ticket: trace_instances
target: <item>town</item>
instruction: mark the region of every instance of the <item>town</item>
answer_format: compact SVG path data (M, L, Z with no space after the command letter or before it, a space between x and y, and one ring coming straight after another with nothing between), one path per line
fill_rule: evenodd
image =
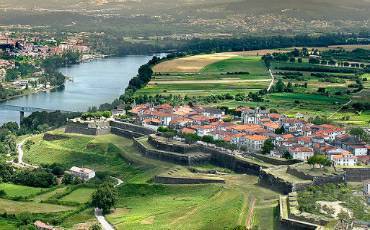
M1 99L8 99L8 98L25 94L48 90L64 84L65 77L56 74L54 68L89 60L101 56L92 53L90 47L86 45L86 37L82 34L72 34L62 39L56 39L49 34L37 33L32 34L22 33L18 34L13 32L0 32L0 79L2 86L2 90ZM57 57L63 57L64 60L57 60Z

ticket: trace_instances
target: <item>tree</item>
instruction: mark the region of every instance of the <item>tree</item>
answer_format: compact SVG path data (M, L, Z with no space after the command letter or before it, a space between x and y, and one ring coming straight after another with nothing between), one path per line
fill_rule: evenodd
M209 143L212 143L214 140L212 136L205 135L207 136L203 136L201 139L201 141Z
M359 128L353 128L350 130L350 134L356 137L358 140L363 141L367 141L368 139L368 135L363 129L358 127Z
M311 165L314 169L315 165L319 165L321 169L321 167L331 166L332 164L331 160L328 159L325 155L319 154L315 154L315 155L309 158L308 157L307 163Z
M269 154L274 148L275 147L273 143L272 139L269 139L265 141L262 147L262 149L261 153L264 154Z
M291 82L288 82L286 89L286 92L293 92L294 90L293 86Z
M349 212L347 212L342 209L338 214L337 217L340 222L340 229L345 230L349 229L350 226L352 222L350 215L347 213Z
M286 87L285 86L284 81L283 83L282 79L279 79L275 85L275 91L278 92L284 92Z
M101 230L102 229L100 225L98 224L93 224L93 225L89 227L89 230Z
M283 126L281 126L281 127L275 130L275 134L284 134L285 132L285 130Z
M288 159L288 160L293 159L293 156L287 151L283 153L285 154L282 155L283 158Z
M103 214L106 214L110 212L111 208L115 207L115 205L117 201L118 192L114 186L110 183L105 183L100 185L97 189L92 195L92 204L93 206L103 210Z

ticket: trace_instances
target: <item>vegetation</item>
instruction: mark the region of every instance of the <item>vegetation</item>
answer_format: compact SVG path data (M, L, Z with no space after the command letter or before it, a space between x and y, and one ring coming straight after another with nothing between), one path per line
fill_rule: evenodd
M98 207L96 208L102 209L103 213L106 214L110 213L112 207L113 209L117 203L117 199L118 193L117 191L112 184L108 183L103 183L105 184L100 185L97 189L92 195L92 203L93 207Z
M365 204L363 197L355 196L354 197L353 193L357 189L349 185L341 184L337 185L333 184L325 184L327 185L316 186L312 186L303 191L298 193L298 201L300 210L306 212L320 214L320 209L317 204L317 201L339 201L343 202L343 206L347 208L353 212L355 218L359 220L367 220L370 218L369 213L369 208Z

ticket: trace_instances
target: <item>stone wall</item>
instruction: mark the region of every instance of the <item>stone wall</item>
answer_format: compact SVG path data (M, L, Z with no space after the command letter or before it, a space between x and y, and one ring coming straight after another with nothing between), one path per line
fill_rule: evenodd
M170 143L166 142L165 138L157 136L154 134L148 136L148 142L156 148L164 151L168 151L185 154L186 153L200 152L199 151L199 149L197 145L191 145L175 141L171 141Z
M295 164L300 162L302 161L296 160L290 160L278 158L276 158L255 153L251 153L251 156L255 157L255 158L270 164L277 165L290 165Z
M293 166L288 166L287 169L287 173L304 180L309 180L313 181L312 185L320 185L328 183L344 183L345 181L345 174L339 172L335 174L328 175L322 176L314 176L310 174L296 168L297 165ZM303 187L299 185L296 186L298 190L296 191L298 191L306 187L307 187L306 183Z
M142 136L147 135L154 134L155 132L155 131L145 127L129 123L118 121L112 121L110 125L111 125L112 128L117 128L123 130L132 131L130 132L141 134Z
M226 182L222 179L214 179L196 178L177 177L159 176L155 176L154 181L155 183L168 184L198 184L217 183L224 183Z
M65 129L65 133L74 133L86 135L103 135L108 134L112 131L111 130L110 126L95 127L91 127L86 123L72 122L68 122Z
M256 175L258 175L260 171L261 166L239 157L230 154L221 150L218 150L210 147L204 146L199 146L200 151L211 154L211 163L212 163L218 166L230 169L238 173L248 173Z
M111 127L111 133L116 135L128 138L138 138L144 136L140 133L137 133L133 131L122 129L114 127Z
M290 182L276 176L271 173L270 173L269 169L261 169L261 170L259 174L259 183L265 186L269 186L272 189L276 191L280 192L284 194L287 194L293 191L294 190L294 186L293 183Z
M281 228L279 229L294 230L313 230L320 229L319 226L312 224L304 222L301 221L288 218L284 219L281 219L280 224L281 222Z
M299 170L294 167L292 167L288 166L287 169L287 173L288 173L301 179L306 180L313 180L314 177L312 175L306 174L306 173Z
M144 156L151 158L174 163L184 165L192 165L208 163L210 160L210 156L211 155L202 153L189 155L176 153L167 151L164 151L152 148L149 148L140 142L140 139L134 139L134 144Z
M345 180L349 182L361 182L365 180L369 180L370 178L370 168L346 168L345 171Z

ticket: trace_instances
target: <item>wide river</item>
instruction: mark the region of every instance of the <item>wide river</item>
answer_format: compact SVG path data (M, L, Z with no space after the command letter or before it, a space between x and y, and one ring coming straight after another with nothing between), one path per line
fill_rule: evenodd
M139 67L150 60L152 56L128 56L124 57L100 59L60 69L63 74L72 78L72 81L67 81L64 89L50 92L42 92L35 94L20 97L3 102L2 104L21 106L25 106L48 109L70 111L86 111L89 107L111 102L120 95L121 95L132 77L136 76ZM19 112L13 111L0 110L0 124L10 121L15 121L19 122Z

